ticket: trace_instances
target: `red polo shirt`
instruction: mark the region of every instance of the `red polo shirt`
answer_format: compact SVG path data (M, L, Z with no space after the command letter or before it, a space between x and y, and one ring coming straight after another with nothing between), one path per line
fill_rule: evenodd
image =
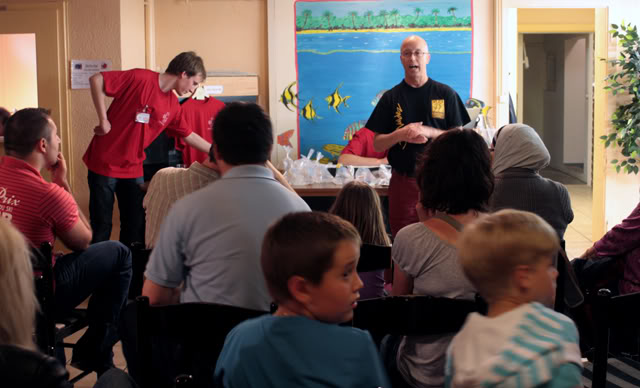
M182 111L183 119L192 130L210 143L212 143L212 126L216 115L225 105L223 102L213 98L208 97L203 100L198 100L190 99L182 104ZM208 154L198 150L186 144L182 137L175 137L176 148L182 152L183 162L188 168L194 161L202 162L209 159Z

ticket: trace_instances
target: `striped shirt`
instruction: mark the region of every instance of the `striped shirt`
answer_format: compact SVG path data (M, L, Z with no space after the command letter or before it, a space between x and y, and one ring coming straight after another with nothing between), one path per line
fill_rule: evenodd
M149 186L143 202L143 206L146 211L146 220L145 239L147 248L153 248L162 223L173 203L184 196L193 192L205 186L219 178L219 174L215 171L203 165L196 161L188 169L170 167L162 169L155 174Z
M39 172L25 161L5 155L0 161L0 215L9 220L23 233L33 246L40 246L44 241L54 244L56 236L71 229L79 220L78 207L72 195L56 184L48 182L42 178Z

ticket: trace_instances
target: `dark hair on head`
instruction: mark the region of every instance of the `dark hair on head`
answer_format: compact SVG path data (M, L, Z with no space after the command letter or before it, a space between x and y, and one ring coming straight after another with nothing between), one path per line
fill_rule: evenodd
M452 129L431 140L424 151L416 179L420 192L420 201L425 209L453 214L462 214L471 210L486 211L488 200L494 188L494 176L491 170L490 154L486 143L481 136L472 130L466 129L460 130Z
M182 52L172 59L167 68L166 73L180 76L184 71L188 77L192 77L196 75L201 75L205 79L207 75L202 58L192 51Z
M252 103L234 102L225 106L215 117L213 127L213 140L216 146L215 159L221 159L229 165L258 164L264 163L269 159L273 141L272 125L269 117L259 105Z
M382 212L380 199L376 191L366 183L358 181L352 181L343 186L328 213L337 215L354 225L358 231L364 243L378 245L391 245L390 238L386 232Z
M261 265L270 294L277 304L292 298L288 286L288 280L293 276L299 276L317 285L321 282L324 275L332 266L335 252L339 243L346 240L351 241L359 246L361 242L358 232L353 225L338 216L322 212L299 212L285 215L269 228L264 238L262 246Z
M20 157L22 158L27 156L31 153L38 142L42 139L51 140L51 126L49 123L50 111L42 108L26 108L18 111L11 116L6 122L4 148L7 155Z

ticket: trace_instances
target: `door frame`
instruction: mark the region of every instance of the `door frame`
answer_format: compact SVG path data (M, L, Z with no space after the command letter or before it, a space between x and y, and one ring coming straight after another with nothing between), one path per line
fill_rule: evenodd
M7 34L35 33L36 39L36 56L38 99L38 106L51 110L51 117L58 127L58 133L62 140L61 149L67 163L69 184L73 187L75 161L70 157L72 149L71 135L69 125L69 109L67 52L68 48L66 30L66 6L64 1L59 0L54 2L30 2L25 4L11 3L4 5L0 10L0 33Z

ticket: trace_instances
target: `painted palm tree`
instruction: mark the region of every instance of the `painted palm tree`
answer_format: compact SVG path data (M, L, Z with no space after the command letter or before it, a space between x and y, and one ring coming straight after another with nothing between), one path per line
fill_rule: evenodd
M455 18L455 11L457 11L457 8L455 7L451 7L446 11L450 14Z
M358 15L356 11L353 11L349 12L350 17L351 15L352 21L352 22L354 30L357 30L355 23L355 19Z
M438 23L438 15L440 12L440 10L436 8L433 8L431 12L433 16L434 14L435 20L435 24L437 27Z
M364 15L368 18L369 26L369 27L373 27L372 24L371 18L373 15L373 11L369 10L367 10Z
M417 21L420 15L423 11L421 8L416 8L415 7L414 12L416 15L416 20L415 18L414 23L417 23Z
M388 11L384 10L381 10L378 15L384 17L385 23L385 28L388 28L388 20L387 22Z
M394 17L395 19L395 25L397 28L398 24L398 19L399 11L396 9L394 9L390 11L390 16Z
M327 10L323 13L323 17L327 18L328 24L328 29L331 30L332 28L331 23L331 19L333 16L332 12Z
M311 17L312 13L312 11L310 10L304 10L303 12L304 20L303 24L302 29L304 29L307 23L309 18Z

